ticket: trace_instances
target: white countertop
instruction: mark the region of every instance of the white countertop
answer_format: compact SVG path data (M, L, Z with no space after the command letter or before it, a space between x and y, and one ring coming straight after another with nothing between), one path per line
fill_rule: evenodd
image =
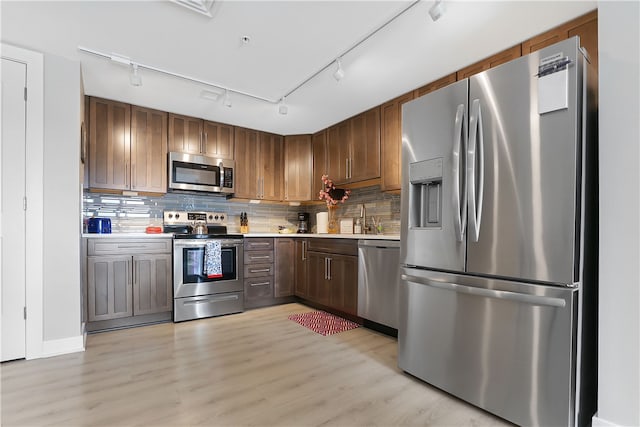
M360 234L325 234L309 233L305 234L289 233L248 233L243 236L248 238L255 237L286 237L309 238L322 238L345 239L358 239L381 240L400 240L400 235L392 235Z
M364 234L320 234L310 233L306 234L288 233L279 233L275 232L267 233L256 232L242 235L248 238L271 237L311 238L353 239L386 240L400 240L400 235L386 235ZM138 233L112 233L108 234L94 233L83 233L82 238L172 238L174 233L160 233L156 234Z
M148 233L140 232L138 233L83 233L82 236L84 238L172 238L174 233Z

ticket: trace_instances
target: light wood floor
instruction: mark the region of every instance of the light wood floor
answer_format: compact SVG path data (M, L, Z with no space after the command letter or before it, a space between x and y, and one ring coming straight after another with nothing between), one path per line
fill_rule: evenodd
M88 336L86 352L45 359L4 363L1 367L2 426L80 425L103 426L143 425L147 426L212 425L330 425L344 426L367 425L500 426L509 424L402 373L396 366L397 343L395 339L361 327L331 336L321 336L287 319L287 315L313 310L300 304L287 304L234 315L175 324L164 324L92 335Z

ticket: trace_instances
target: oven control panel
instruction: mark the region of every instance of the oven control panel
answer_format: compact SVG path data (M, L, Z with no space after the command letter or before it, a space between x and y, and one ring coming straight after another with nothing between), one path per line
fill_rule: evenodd
M197 222L203 221L207 223L207 225L226 225L227 216L225 213L215 212L200 212L178 211L164 211L163 218L164 225L192 225Z

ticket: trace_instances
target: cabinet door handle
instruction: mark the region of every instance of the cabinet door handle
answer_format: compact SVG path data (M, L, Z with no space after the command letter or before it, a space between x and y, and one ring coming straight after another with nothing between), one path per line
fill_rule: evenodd
M132 272L132 265L131 267L132 260L130 259L131 260L127 260L127 271L128 281L128 285L132 285L132 275L131 270Z
M132 181L131 187L132 189L136 187L137 183L136 169L136 165L132 163L131 168L131 183Z
M204 134L204 140L202 149L202 153L206 153L207 152L208 140L208 134L206 131Z
M345 158L345 178L349 179L349 159L347 158Z
M268 285L271 283L269 282L259 282L257 283L251 283L250 286L263 286Z
M307 250L306 246L307 242L306 241L302 241L302 261L305 261L306 259L306 250Z
M332 267L331 269L332 258L327 258L328 262L328 275L327 279L330 280L332 280L332 271L331 273Z
M125 183L125 187L128 187L129 185L129 181L130 169L129 162L127 161L125 161Z

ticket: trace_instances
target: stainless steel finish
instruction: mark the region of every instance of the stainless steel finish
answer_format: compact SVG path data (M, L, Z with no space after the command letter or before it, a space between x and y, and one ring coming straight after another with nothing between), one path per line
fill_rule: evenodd
M466 188L466 180L461 175L464 171L464 162L467 143L466 111L465 104L460 104L457 108L455 117L454 140L452 157L453 197L454 225L455 236L458 242L463 242L466 227L466 215L467 207Z
M400 368L446 391L520 425L570 425L574 413L570 410L574 392L575 336L572 332L576 323L578 290L549 286L543 286L404 268L403 273L412 279L402 281L400 287L400 313L410 313L410 316L401 316L398 330L399 356L398 363ZM451 284L447 288L424 285L420 282ZM541 301L554 301L553 305L540 305ZM513 294L521 295L522 300L513 300ZM562 301L564 306L558 306L555 301ZM482 291L495 291L485 295Z
M244 310L244 301L242 292L231 293L201 296L176 299L174 306L174 321L178 322L188 320L234 313L241 312Z
M303 240L302 243L302 249L301 260L304 261L307 259L307 242Z
M262 286L269 285L272 283L267 281L268 282L262 282L250 283L250 286Z
M469 147L467 153L467 168L469 215L470 238L472 242L477 242L479 238L481 219L483 200L484 178L484 148L482 119L480 103L480 99L474 99L472 105L470 119L470 126Z
M198 221L206 221L206 225L226 225L227 216L225 213L209 211L196 212L180 211L163 211L163 225L194 225ZM192 215L196 215L198 219L189 219L190 214Z
M471 287L455 283L444 282L439 280L435 280L422 277L402 274L401 276L402 280L418 283L436 288L454 291L459 293L463 293L491 298L502 299L526 303L533 305L549 306L556 307L565 307L565 300L556 298L528 295L506 291L492 290L483 288Z
M332 258L327 258L328 266L327 271L328 269L327 275L327 279L330 280L332 279Z
M235 160L216 158L193 154L174 152L169 152L168 180L168 190L196 191L218 193L228 193L230 194L234 192L234 188L223 187L225 181L221 180L220 186L216 186L204 184L197 184L179 183L175 182L173 163L175 161L186 163L204 165L218 167L221 163L224 168L231 168L235 170ZM221 174L224 172L221 169Z
M575 37L476 75L403 105L403 165L401 245L402 276L400 290L399 365L402 369L446 391L520 425L585 425L591 420L596 404L597 272L591 265L597 265L597 171L597 146L586 134L592 129L584 121L589 116L584 63ZM549 94L567 98L566 108L543 99L548 96L537 70L543 59L566 56L569 67L554 77L560 82ZM431 189L442 181L442 227L433 227L432 218L421 214L437 205ZM468 145L463 156L455 133L460 131L460 104L469 116ZM440 176L436 165L440 158L443 166ZM466 192L456 189L466 181ZM539 113L539 104L551 104Z
M582 57L578 52L576 39L571 39L469 78L469 100L479 99L483 117L485 170L484 179L483 221L477 242L469 242L467 250L467 272L545 282L570 284L578 281L574 274L579 258L576 248L580 237L576 233L578 216L581 148L581 108L577 102L582 90ZM538 114L538 67L541 59L561 52L575 63L568 70L568 108L544 114Z
M398 301L400 277L400 241L372 240L358 240L358 295L357 316L364 318L392 328L398 329Z
M401 215L403 219L401 226L402 245L401 250L401 259L405 264L457 271L462 271L465 266L465 242L460 242L455 239L456 232L454 221L456 208L451 197L454 182L453 171L453 152L452 145L456 138L453 118L460 104L467 105L468 91L467 81L460 81L403 105L402 120L403 131L402 146L403 165L402 174ZM409 217L409 204L419 202L421 196L418 185L409 184L409 165L429 159L441 159L442 169L442 190L441 223L440 227L422 228L418 225L410 225L404 219Z
M243 270L241 267L243 264L243 242L238 240L230 239L219 239L223 248L232 246L236 248L236 266L237 276L236 280L199 283L183 283L182 271L183 259L183 248L198 248L204 246L207 239L176 239L174 242L174 248L173 252L174 264L173 282L174 290L174 298L178 298L198 296L237 291L239 292L243 290Z

